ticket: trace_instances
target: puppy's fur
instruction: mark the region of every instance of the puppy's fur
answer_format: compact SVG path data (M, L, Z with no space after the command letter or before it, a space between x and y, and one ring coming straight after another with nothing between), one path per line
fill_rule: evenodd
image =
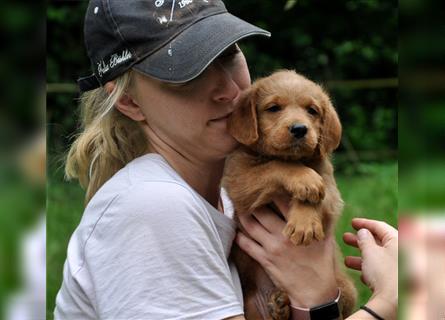
M338 147L341 137L341 124L328 96L320 86L293 71L281 70L268 77L257 80L248 91L244 93L239 106L229 119L229 131L242 145L228 158L223 184L233 202L236 214L249 214L259 207L271 204L274 197L282 195L290 195L291 199L286 228L282 231L296 245L307 245L314 241L323 240L327 235L334 233L334 225L342 210L343 203L334 179L330 155ZM232 253L239 272L243 288L245 308L246 319L289 319L289 302L285 293L274 286L259 264L235 247ZM342 291L340 304L344 318L351 313L356 301L356 289L344 271L340 252L337 250L336 276L338 284Z

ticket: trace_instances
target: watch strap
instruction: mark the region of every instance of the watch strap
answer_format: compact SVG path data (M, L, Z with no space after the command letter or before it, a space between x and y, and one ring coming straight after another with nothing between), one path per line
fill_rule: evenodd
M336 320L341 319L339 304L338 304L341 294L340 288L338 288L338 294L335 300L310 308L304 308L296 307L291 305L292 316L292 320Z

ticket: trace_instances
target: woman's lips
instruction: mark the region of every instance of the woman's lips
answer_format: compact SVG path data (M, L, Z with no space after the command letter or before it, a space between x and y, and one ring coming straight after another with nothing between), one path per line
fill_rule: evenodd
M208 122L213 126L220 127L224 129L228 128L227 127L227 122L231 114L231 113L228 114L222 117L213 119Z
M216 118L209 121L215 122L220 121L224 121L228 119L230 117L231 113L227 114L226 115L219 118Z

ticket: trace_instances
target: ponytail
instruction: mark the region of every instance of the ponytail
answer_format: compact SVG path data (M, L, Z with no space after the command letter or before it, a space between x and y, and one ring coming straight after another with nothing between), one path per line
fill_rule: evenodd
M114 107L116 103L127 90L131 82L131 70L115 80L115 87L109 95L103 87L84 93L81 97L81 119L82 123L80 135L78 134L67 155L65 169L65 176L68 180L78 179L82 187L86 189L85 203L87 204L100 187L118 171L131 161L147 152L147 139L137 122L127 117Z

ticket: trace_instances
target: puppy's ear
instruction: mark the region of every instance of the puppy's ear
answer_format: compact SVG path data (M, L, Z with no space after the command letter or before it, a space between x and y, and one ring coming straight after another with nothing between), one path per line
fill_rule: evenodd
M341 124L337 113L330 100L328 96L326 95L323 100L325 107L322 123L321 134L319 146L321 155L326 156L332 153L339 145L341 140L342 130Z
M229 119L228 124L228 130L231 135L239 142L244 145L250 145L256 142L259 138L258 131L257 115L256 111L255 90L245 90L242 94L236 110L232 114Z

